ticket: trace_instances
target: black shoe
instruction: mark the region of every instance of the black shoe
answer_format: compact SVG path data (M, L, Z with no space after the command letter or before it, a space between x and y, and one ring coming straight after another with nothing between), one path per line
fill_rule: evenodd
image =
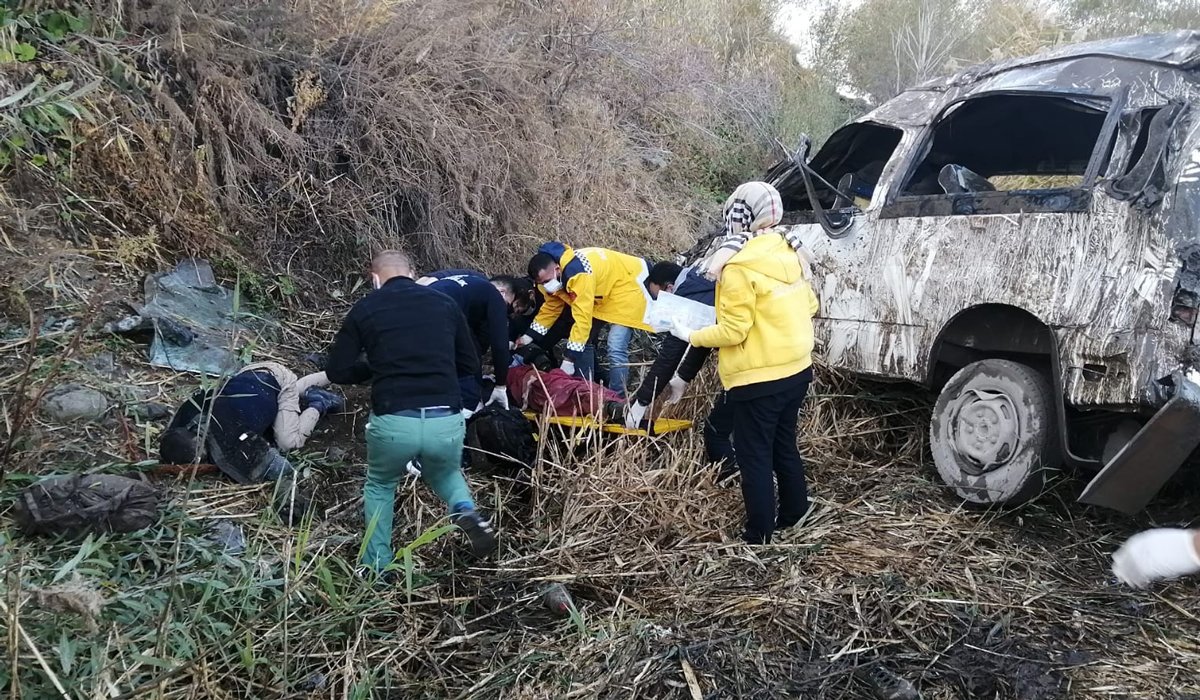
M747 530L743 532L742 537L743 543L754 546L765 545L770 544L770 540L771 538L769 534L758 533Z
M862 681L870 687L875 698L879 700L921 700L921 695L909 681L900 677L881 664L873 664L859 668L855 673Z
M477 512L472 509L451 515L451 522L458 526L469 537L472 553L479 558L484 558L496 550L497 542L494 529L489 521L485 519Z
M806 499L806 507L804 511L795 515L786 515L780 514L777 518L775 529L781 530L793 527L802 521L811 510L812 508L811 500Z
M736 478L740 475L740 471L735 461L726 458L719 463L718 472L714 480L715 485L720 488L727 488L733 485Z

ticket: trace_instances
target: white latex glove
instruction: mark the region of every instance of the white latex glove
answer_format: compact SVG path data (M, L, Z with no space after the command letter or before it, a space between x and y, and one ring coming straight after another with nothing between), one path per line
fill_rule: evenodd
M406 469L407 473L416 477L419 478L423 475L418 465L413 461L409 461L406 465Z
M487 405L497 403L506 410L510 408L506 386L497 385L493 390L489 399Z
M646 414L649 407L639 402L635 402L627 408L625 416L625 427L632 430L639 428Z
M463 408L465 409L461 409L461 414L464 420L468 419L474 414L474 410Z
M1195 547L1195 531L1170 528L1149 530L1132 536L1113 555L1113 572L1120 581L1135 588L1145 588L1152 582L1174 578L1200 572L1200 556Z
M673 336L685 342L690 343L690 337L692 330L679 318L672 319L670 332Z
M684 392L688 383L675 374L669 382L667 388L667 397L665 400L665 404L673 404L677 403L683 398Z
M533 342L531 336L527 335L522 335L516 340L514 344L515 348L519 348L529 344Z
M560 367L564 373L574 376L575 372L575 365L573 361L569 360L563 360Z

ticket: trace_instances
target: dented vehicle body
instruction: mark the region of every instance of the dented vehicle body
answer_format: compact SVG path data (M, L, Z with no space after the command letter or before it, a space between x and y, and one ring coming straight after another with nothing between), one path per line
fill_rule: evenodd
M982 502L1019 500L1032 494L1028 483L1013 491L1001 483L1032 422L1040 438L1055 442L1053 454L1040 460L1106 469L1089 490L1088 501L1130 512L1142 507L1197 443L1172 452L1173 465L1155 465L1145 446L1155 443L1156 416L1177 394L1198 360L1197 310L1200 296L1200 32L1176 32L1076 45L1023 59L981 66L913 88L834 133L811 160L804 151L773 168L767 177L784 195L784 224L799 230L814 259L814 285L822 304L817 324L818 352L834 368L943 389L956 374L984 359L997 359L1037 369L1049 384L1053 415L1002 388L972 389L935 409L932 441L947 440L960 465L938 470L962 496ZM1147 494L1129 496L1128 485L1136 481ZM1200 420L1180 434L1200 436Z

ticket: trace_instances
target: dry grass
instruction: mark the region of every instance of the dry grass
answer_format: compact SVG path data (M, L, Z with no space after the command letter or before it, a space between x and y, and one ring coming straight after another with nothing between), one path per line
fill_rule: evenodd
M648 439L586 437L577 443L544 439L530 499L522 500L504 475L473 474L476 496L495 514L504 539L495 561L471 561L457 536L442 537L413 552L412 585L374 592L351 575L361 536L362 431L366 396L352 393L352 411L324 426L301 458L324 515L301 529L287 530L270 515L268 488L232 486L207 478L162 483L176 495L159 529L84 544L20 540L7 523L1 564L8 574L8 624L30 636L0 677L23 697L44 697L54 676L71 697L492 697L496 698L867 697L852 675L857 668L880 660L919 686L926 698L1185 698L1197 688L1200 587L1189 581L1138 594L1111 584L1106 558L1122 537L1147 521L1127 522L1068 502L1078 485L1064 477L1035 504L1014 512L967 511L938 487L925 463L926 397L907 388L854 382L823 372L807 411L801 442L817 507L803 527L771 546L752 549L738 543L741 504L737 490L716 488L696 433ZM412 542L444 522L442 509L424 486L409 480L400 489L396 543ZM70 589L102 589L104 607L82 614L41 609L17 594L17 580L33 597L71 580ZM249 545L243 554L227 555L202 535L205 524L220 517L242 525ZM573 597L579 617L560 619L541 605L540 595L549 582L563 582ZM92 449L119 454L124 446L117 426L89 428ZM42 424L42 460L70 444L72 432ZM1149 517L1171 520L1189 503L1187 494L1165 497ZM707 391L700 386L688 411L702 409ZM325 331L337 318L328 312L312 323Z
M157 528L74 543L23 539L0 505L1 612L5 627L0 683L15 698L368 698L691 698L864 697L853 670L880 660L922 688L925 698L1183 698L1200 694L1200 589L1193 580L1137 594L1110 583L1106 557L1125 535L1149 524L1193 518L1194 492L1168 494L1146 515L1128 521L1071 503L1079 485L1064 477L1034 505L1012 512L965 510L936 485L924 453L927 397L906 389L852 381L824 372L808 405L801 442L817 507L803 527L764 549L739 545L740 494L713 486L697 433L650 439L544 440L531 499L521 500L504 476L472 475L479 500L495 513L504 539L495 561L471 561L454 535L411 550L410 584L378 592L353 576L361 534L363 394L352 394L352 412L329 423L300 457L323 515L299 529L284 528L269 510L267 487L232 486L212 478L159 480L174 495ZM775 98L763 85L752 23L706 36L706 23L732 17L712 3L688 28L691 44L646 40L671 29L652 10L662 2L340 3L241 4L208 0L186 6L166 2L105 4L101 13L133 31L122 40L96 39L79 55L54 58L83 81L124 64L133 87L97 94L93 111L111 116L72 158L72 179L52 183L27 168L13 174L2 193L5 300L12 325L3 327L0 392L4 417L50 382L57 365L112 395L115 407L99 422L64 428L35 415L16 441L1 504L34 475L85 469L126 471L150 455L159 426L137 421L125 409L148 400L177 401L193 388L189 379L146 368L142 348L88 334L73 348L69 331L30 335L25 318L80 317L80 308L117 299L115 286L174 253L224 251L249 271L310 279L271 354L291 363L330 334L351 292L346 277L368 247L401 241L429 264L486 262L491 271L521 263L533 242L552 236L646 253L687 246L706 201L744 164L713 166L734 132L736 151L754 160L758 119ZM410 481L401 490L396 542L413 543L443 523L443 512L428 490ZM216 518L238 523L247 535L246 551L228 554L204 532ZM550 581L566 585L579 611L573 619L557 618L538 601ZM684 411L699 416L712 387L698 382ZM97 373L87 362L106 349L116 358L116 373ZM662 169L641 160L662 151L671 155ZM98 292L97 277L115 281L111 297ZM345 294L317 294L327 282Z
M97 118L69 159L70 182L18 161L5 189L24 202L44 202L70 218L46 224L81 242L91 239L143 262L153 258L145 243L156 242L167 250L220 256L261 274L306 271L309 290L359 271L372 248L405 246L430 268L466 264L518 270L539 242L552 238L658 256L687 246L725 192L763 167L773 143L780 80L768 66L787 57L786 47L770 28L770 4L739 1L735 33L721 3L710 0L665 4L655 0L491 0L327 3L156 0L95 7L94 33L66 48L48 45L41 64L82 84L99 81L86 106Z

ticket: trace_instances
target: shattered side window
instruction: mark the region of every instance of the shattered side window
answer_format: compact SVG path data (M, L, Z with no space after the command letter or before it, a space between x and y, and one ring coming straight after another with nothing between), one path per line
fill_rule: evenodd
M902 134L900 129L872 122L863 122L846 125L833 134L808 164L822 179L813 178L813 182L818 201L823 209L842 209L853 206L864 208L871 202L884 167L892 156L900 141ZM782 197L785 212L811 212L813 208L801 174L794 170L777 185Z
M1057 95L1005 95L984 96L965 101L946 113L936 124L922 156L901 188L901 197L941 197L999 192L1029 192L1081 188L1108 113L1108 100ZM975 209L959 207L945 213L973 213ZM1024 208L1018 198L1011 205L1014 211ZM1002 210L1001 197L992 197Z

